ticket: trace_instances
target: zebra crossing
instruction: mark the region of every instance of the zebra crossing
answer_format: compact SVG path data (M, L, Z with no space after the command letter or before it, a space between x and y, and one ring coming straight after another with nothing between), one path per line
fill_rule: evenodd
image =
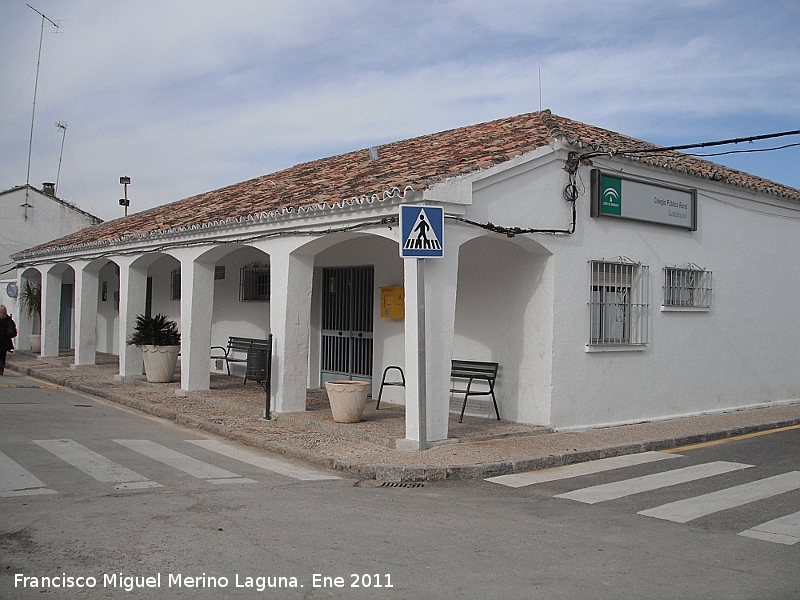
M687 523L696 519L800 489L800 470L784 473L696 496L686 498L637 512L638 515L678 523ZM571 500L591 505L611 501L646 492L652 492L690 482L751 468L755 465L723 461L712 461L607 483L580 488L554 495L555 498ZM610 458L531 472L490 477L486 481L514 488L570 479L683 457L674 453L645 452L638 454ZM755 526L737 535L787 545L800 543L800 511Z
M164 487L166 483L160 483L112 460L71 439L53 439L49 440L32 440L35 445L99 482L112 485L115 490L138 490ZM134 453L166 466L174 470L214 485L253 484L256 480L191 456L146 439L113 439L114 443ZM268 474L275 474L301 481L316 481L340 479L336 476L322 471L294 464L288 461L267 456L257 451L216 440L184 440L193 446L258 468ZM59 493L22 465L0 450L0 498L7 498Z

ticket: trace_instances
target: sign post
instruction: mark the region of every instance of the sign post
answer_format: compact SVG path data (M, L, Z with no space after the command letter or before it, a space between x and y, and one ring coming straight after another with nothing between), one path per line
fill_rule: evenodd
M400 225L401 237L400 254L402 258L417 258L416 272L417 338L418 347L417 356L417 401L418 451L427 449L426 344L425 305L425 258L439 258L443 256L443 209L439 207L412 205L400 205Z

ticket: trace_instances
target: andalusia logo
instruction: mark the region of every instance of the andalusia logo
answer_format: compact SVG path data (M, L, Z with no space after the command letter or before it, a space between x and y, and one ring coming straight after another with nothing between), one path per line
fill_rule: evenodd
M621 215L622 189L622 181L618 178L606 176L601 176L601 214Z

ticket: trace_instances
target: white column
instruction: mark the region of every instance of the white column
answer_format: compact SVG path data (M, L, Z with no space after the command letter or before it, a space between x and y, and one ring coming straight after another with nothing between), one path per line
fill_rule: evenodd
M418 367L420 343L418 314L419 316L418 295L418 271L419 263L417 258L405 258L404 263L404 294L405 316L404 323L405 335L404 339L405 345L405 407L406 443L402 444L398 441L398 448L419 450L420 432L419 426L420 420L420 397L419 393L420 375ZM427 427L427 410L426 412L426 431ZM430 433L426 435L430 440ZM426 396L426 405L428 400Z
M447 440L451 381L450 376L453 347L458 268L458 244L448 245L446 238L444 258L426 259L425 272L427 367L427 429L429 441Z
M310 314L314 260L313 256L291 254L293 247L287 243L270 245L270 268L271 286L270 317L274 348L273 369L273 407L276 412L304 411L306 407L306 392L308 377Z
M80 261L71 264L74 270L75 276L75 352L74 365L95 364L98 290L99 269L88 268L89 261Z
M453 347L459 240L448 234L445 239L444 258L425 259L425 318L426 420L427 442L439 442L447 439L448 433L450 391L450 373ZM419 427L419 375L417 366L420 344L418 329L417 280L418 259L404 259L405 321L406 438L398 441L398 449L419 449L420 434Z
M197 260L198 251L193 249L172 253L181 263L181 389L187 391L208 390L210 383L210 354L214 293L214 262L201 262Z
M41 343L42 347L41 356L58 356L59 347L59 324L61 295L62 271L59 264L39 267L42 276L41 301Z
M115 257L114 261L118 264L120 271L120 300L119 323L119 378L142 375L143 371L143 365L141 351L135 346L127 345L126 341L133 332L137 315L144 313L146 298L147 274L147 264L143 264L141 261L134 263L139 257Z

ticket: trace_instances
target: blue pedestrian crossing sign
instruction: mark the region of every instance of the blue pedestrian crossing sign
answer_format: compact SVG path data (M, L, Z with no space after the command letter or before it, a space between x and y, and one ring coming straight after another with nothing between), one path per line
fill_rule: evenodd
M443 256L443 207L438 207L415 205L400 205L400 222L401 238L400 255L404 258L412 257L421 258L438 258Z

